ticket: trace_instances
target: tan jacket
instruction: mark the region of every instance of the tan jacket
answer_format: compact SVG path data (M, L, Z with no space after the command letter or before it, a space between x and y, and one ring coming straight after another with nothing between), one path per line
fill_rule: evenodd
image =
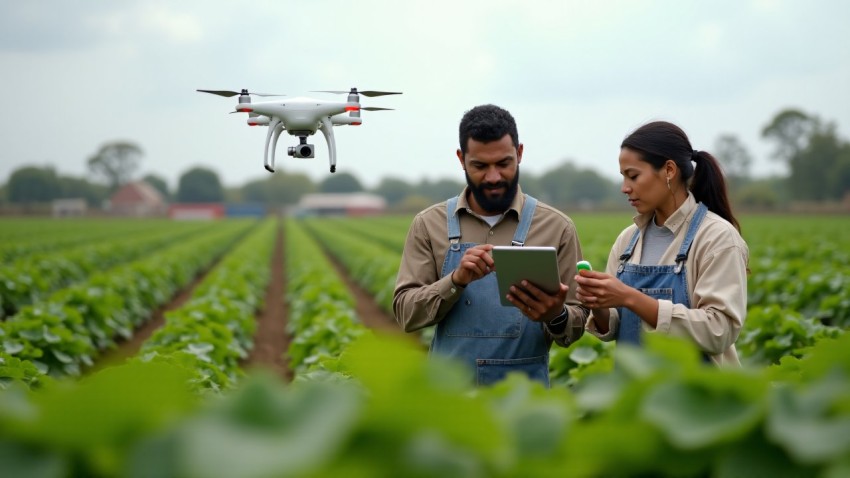
M643 330L690 338L719 365L741 365L734 344L738 337L747 312L747 279L748 247L738 231L727 221L709 211L698 230L691 247L685 266L691 308L665 300L659 300L657 325L654 330L643 321ZM664 224L676 235L658 265L672 265L683 241L697 205L691 194L684 203ZM637 228L643 229L653 217L651 213L634 217L635 225L630 226L620 233L610 253L606 269L607 274L616 275L620 257ZM592 319L587 321L587 330L604 341L613 340L619 326L619 316L616 309L610 309L609 333L603 335L598 332ZM642 236L635 247L631 262L639 264L642 251Z
M462 294L463 288L454 285L449 275L441 277L441 271L449 246L447 227L446 203L442 202L429 207L415 216L408 233L394 292L393 305L396 320L408 332L434 325L444 318ZM561 282L570 286L566 303L569 316L566 330L560 334L554 334L546 328L547 336L565 347L582 336L589 311L578 303L575 297L576 284L574 279L576 262L582 258L578 237L572 220L564 214L550 206L538 201L525 246L555 246L557 250ZM516 197L502 219L493 228L470 210L467 198L468 188L464 188L457 205L462 237L460 242L473 242L479 244L510 245L519 221L519 213L524 203L525 197L519 189Z

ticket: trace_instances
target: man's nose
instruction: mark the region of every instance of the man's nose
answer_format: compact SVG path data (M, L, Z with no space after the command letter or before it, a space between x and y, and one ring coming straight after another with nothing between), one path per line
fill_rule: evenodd
M497 168L493 167L488 169L485 175L485 182L492 183L500 182L502 178L500 172Z

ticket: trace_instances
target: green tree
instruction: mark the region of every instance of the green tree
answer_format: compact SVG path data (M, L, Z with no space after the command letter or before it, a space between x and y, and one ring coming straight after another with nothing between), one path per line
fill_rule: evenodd
M262 179L252 180L246 183L239 188L242 199L247 202L251 202L266 203L270 201L267 195L267 184L268 178Z
M789 169L788 189L793 198L800 200L841 200L850 188L848 181L850 170L847 157L850 145L838 136L835 124L830 122L824 123L816 116L806 114L798 110L790 109L781 111L762 131L762 135L776 143L776 150L774 156L786 162Z
M775 209L780 203L780 188L769 180L756 180L742 186L735 195L735 202L737 206L744 207L749 209L768 210Z
M12 172L7 185L8 189L8 198L11 203L29 203L48 202L60 197L60 185L55 169L51 167L24 166Z
M302 173L289 173L279 172L270 176L265 182L267 202L275 205L292 204L296 204L303 195L317 191L317 187L307 175ZM334 173L337 174L346 174L344 173Z
M80 198L85 199L90 206L97 206L101 204L108 198L109 194L108 188L101 184L95 184L83 178L67 176L58 177L59 190L62 198Z
M224 190L217 173L209 169L201 167L195 167L180 175L177 193L177 198L178 202L221 202L224 198Z
M831 123L819 127L809 136L807 145L792 158L791 165L791 191L796 198L817 201L841 199L849 189L846 180L846 173L847 157L850 146L837 136L835 125Z
M133 143L125 141L117 141L104 144L95 154L88 159L88 167L95 174L104 177L111 190L115 190L132 179L133 175L139 166L143 153L140 147Z
M342 172L329 175L319 183L319 191L326 193L341 193L360 192L364 190L363 186L355 176L346 172Z
M244 201L280 205L297 203L304 194L316 191L316 186L307 175L300 173L285 173L279 170L277 172L262 179L250 181L241 187L241 193Z
M401 179L392 177L388 177L381 180L374 190L375 193L383 197L390 206L398 203L412 192L412 185Z
M162 194L163 198L167 200L171 197L168 186L167 181L161 176L150 173L141 178L147 183Z
M462 190L466 183L450 179L440 179L434 182L424 179L414 188L414 193L421 196L429 198L432 203L446 200L451 197L457 196Z
M561 207L572 204L596 204L604 201L614 195L616 191L616 185L592 169L580 168L570 161L565 161L559 166L543 174L539 180L539 186L544 196L556 207Z
M832 187L835 192L837 198L844 201L850 194L850 144L844 142L832 172L829 176L832 180Z
M223 200L227 203L235 204L244 202L241 187L224 187Z
M732 134L723 134L715 141L713 153L723 167L725 173L730 182L730 187L734 188L743 184L750 178L750 170L753 159L749 151L736 135Z
M819 120L815 117L810 116L797 109L790 108L779 112L762 131L762 137L775 141L776 147L772 157L787 163L806 146L810 135L818 126Z

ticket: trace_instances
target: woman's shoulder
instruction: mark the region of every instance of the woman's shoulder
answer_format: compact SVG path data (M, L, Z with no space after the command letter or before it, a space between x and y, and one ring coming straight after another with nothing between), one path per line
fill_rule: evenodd
M708 211L699 229L699 243L709 243L712 248L737 247L746 251L747 247L746 243L741 235L734 225L720 216L713 212Z

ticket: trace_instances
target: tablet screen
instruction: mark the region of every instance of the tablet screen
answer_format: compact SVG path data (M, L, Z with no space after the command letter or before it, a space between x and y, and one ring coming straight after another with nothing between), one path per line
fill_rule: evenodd
M554 247L544 246L535 247L531 246L494 246L492 253L496 269L495 273L497 280L501 304L505 306L514 306L506 298L511 285L519 285L522 280L527 280L548 293L553 294L558 291L560 283L556 250Z

